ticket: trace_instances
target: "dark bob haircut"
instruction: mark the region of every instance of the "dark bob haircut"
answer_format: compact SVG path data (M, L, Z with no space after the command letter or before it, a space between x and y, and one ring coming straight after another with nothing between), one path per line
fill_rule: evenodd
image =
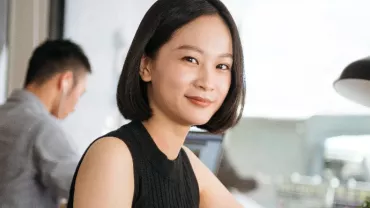
M148 103L147 90L147 83L141 80L139 73L141 59L143 55L154 58L160 47L169 41L174 32L183 26L201 16L206 15L218 15L224 20L230 31L232 39L233 53L232 77L230 89L221 107L205 125L196 126L212 133L221 133L233 126L238 122L242 115L245 97L245 88L243 58L243 52L237 27L229 11L221 1L217 0L157 0L147 12L141 22L137 30L127 55L119 81L117 92L117 104L120 111L125 119L142 121L147 120L152 116L152 111Z

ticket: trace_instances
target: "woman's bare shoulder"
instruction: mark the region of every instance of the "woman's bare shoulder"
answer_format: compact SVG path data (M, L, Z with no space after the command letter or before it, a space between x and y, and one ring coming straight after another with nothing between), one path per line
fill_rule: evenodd
M133 161L129 150L126 144L118 138L112 137L104 137L93 143L87 152L81 164L77 177L76 182L74 202L74 207L131 207L132 200L133 196L134 186Z

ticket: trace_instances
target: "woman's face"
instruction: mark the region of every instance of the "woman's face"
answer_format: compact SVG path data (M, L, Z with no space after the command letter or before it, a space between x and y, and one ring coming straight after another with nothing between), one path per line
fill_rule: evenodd
M230 32L227 26L218 15L209 15L207 16L202 16L184 26L175 32L170 40L160 48L154 60L143 56L140 70L141 78L148 83L148 99L153 112L153 116L158 117L167 117L174 121L183 125L201 125L207 123L210 119L221 106L229 90L231 82L231 70L233 62L232 53L232 40Z

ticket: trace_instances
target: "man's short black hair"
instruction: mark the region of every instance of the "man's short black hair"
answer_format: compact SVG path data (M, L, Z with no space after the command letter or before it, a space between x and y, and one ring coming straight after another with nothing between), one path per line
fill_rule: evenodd
M245 82L242 45L237 27L230 13L223 3L219 0L157 0L145 15L138 28L127 55L122 71L118 85L117 92L117 104L121 113L126 119L142 121L147 120L152 116L152 111L148 102L147 91L147 83L142 80L139 74L140 63L143 55L153 58L158 51L164 44L170 40L174 32L191 21L203 15L218 15L224 20L230 31L232 37L233 53L232 78L229 91L222 105L207 123L198 127L213 133L220 133L234 126L241 119L245 98Z
M74 78L82 70L86 72L91 73L91 69L89 61L87 57L81 47L75 43L69 40L46 40L35 49L29 61L27 72L24 84L26 86L32 83L37 84L42 84L53 76L59 73L69 70L73 72Z

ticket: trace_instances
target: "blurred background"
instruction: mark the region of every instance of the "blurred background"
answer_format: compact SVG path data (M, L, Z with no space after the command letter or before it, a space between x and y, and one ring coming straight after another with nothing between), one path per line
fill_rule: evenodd
M355 207L370 194L370 109L355 104L339 96L331 86L347 64L370 54L370 28L368 24L370 17L370 0L351 1L347 0L223 0L235 18L240 31L245 53L245 61L247 97L243 118L237 126L223 135L212 135L195 129L190 133L186 143L237 197L242 201L252 200L262 207L270 208L301 207ZM0 0L0 103L4 102L11 91L22 86L28 59L36 46L47 38L69 38L82 46L91 61L93 73L88 82L87 92L79 103L76 112L63 122L65 129L72 134L82 154L90 142L99 136L126 123L117 110L115 99L116 87L125 56L140 21L147 10L155 0Z

